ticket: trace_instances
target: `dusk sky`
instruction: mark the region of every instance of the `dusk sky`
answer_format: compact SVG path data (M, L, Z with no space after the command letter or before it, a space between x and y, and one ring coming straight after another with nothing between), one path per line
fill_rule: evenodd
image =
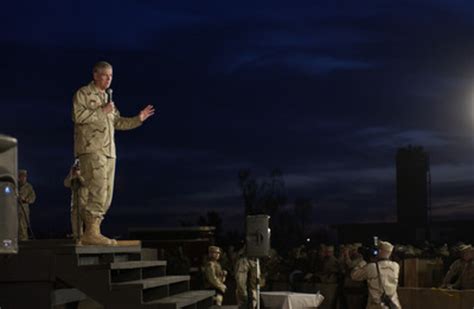
M16 137L19 142L19 167L26 169L39 198L32 208L33 229L52 232L68 223L70 192L61 184L73 161L73 124L71 119L72 97L76 90L91 81L92 64L104 59L114 65L114 101L123 116L133 116L149 103L159 111L137 130L115 133L118 155L114 201L105 222L105 228L123 231L132 226L178 226L180 221L193 221L210 210L219 212L228 226L237 226L244 216L237 175L240 169L249 168L262 180L274 168L282 169L289 199L289 208L297 197L309 197L314 201L313 224L395 221L396 217L395 153L398 147L420 145L430 154L431 166L433 215L438 219L474 219L474 2L457 0L269 1L133 1L16 1L3 4L0 21L0 86L0 133Z

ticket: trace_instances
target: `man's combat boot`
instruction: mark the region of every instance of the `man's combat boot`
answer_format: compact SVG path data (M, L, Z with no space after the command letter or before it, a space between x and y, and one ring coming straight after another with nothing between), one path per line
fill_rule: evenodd
M88 213L85 217L85 231L82 236L80 241L82 245L99 245L112 246L117 245L117 241L113 239L109 239L101 234L100 227L102 220L102 218L98 216L94 216Z

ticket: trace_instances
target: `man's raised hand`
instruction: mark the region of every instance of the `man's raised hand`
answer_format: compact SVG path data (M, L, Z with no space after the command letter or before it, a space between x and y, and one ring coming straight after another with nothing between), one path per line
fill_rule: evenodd
M144 108L144 109L140 111L139 116L140 121L143 122L155 113L155 110L153 106L151 105L149 105Z

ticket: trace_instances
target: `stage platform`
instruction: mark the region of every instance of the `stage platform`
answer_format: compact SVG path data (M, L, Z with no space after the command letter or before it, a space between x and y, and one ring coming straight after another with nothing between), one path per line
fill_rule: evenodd
M157 256L148 249L143 249L140 240L127 240L119 241L117 246L91 246L77 245L74 240L56 239L54 240L36 240L19 242L19 254L0 256L0 308L28 308L49 309L90 299L105 309L136 309L140 308L171 309L179 308L202 309L211 307L215 292L206 290L196 291L190 290L190 276L167 276L166 271L166 261L152 260L150 256Z

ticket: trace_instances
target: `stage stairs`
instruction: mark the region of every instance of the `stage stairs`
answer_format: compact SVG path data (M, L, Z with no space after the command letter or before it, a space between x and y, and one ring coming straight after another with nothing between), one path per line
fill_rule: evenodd
M156 249L142 249L140 241L119 241L119 246L78 246L71 240L35 240L20 243L19 255L0 256L0 309L59 308L58 305L66 304L64 308L68 308L67 303L77 302L87 297L99 303L106 309L197 309L210 308L214 291L203 290L190 291L190 276L166 276L166 261L156 260Z

